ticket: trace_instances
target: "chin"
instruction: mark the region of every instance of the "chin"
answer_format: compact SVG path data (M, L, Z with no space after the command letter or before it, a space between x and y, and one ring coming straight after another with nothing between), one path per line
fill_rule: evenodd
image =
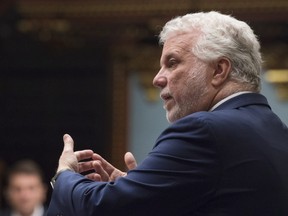
M168 111L166 111L166 118L169 123L172 123L173 122L171 118L171 116L170 116Z
M170 112L170 115L168 111L166 114L166 118L169 123L172 123L179 119L181 118L176 117L176 115L175 114L171 114Z

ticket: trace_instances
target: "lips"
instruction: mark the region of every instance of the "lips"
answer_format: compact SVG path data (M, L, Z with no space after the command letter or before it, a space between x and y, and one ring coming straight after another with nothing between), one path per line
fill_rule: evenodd
M169 93L161 93L160 97L161 97L162 100L166 101L173 98L172 97Z
M171 95L172 94L166 93L161 93L160 96L161 98L164 102L164 104L163 108L167 110L171 108L172 105L171 102L173 98Z

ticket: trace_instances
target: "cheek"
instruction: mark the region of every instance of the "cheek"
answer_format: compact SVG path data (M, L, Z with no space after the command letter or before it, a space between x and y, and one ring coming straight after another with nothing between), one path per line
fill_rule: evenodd
M203 87L206 85L205 80L198 79L197 77L185 77L185 81L184 79L182 83L183 83L179 89L178 95L178 99L179 103L184 104L195 102L195 100L198 100L199 98L203 93L204 89Z
M183 73L182 71L174 71L172 76L168 77L168 83L169 91L170 89L172 94L173 94L179 91L185 86L186 86L187 80L187 73Z

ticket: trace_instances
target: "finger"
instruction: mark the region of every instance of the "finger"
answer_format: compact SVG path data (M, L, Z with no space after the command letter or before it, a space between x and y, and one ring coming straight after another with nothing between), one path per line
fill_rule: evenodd
M74 150L74 142L71 136L67 134L66 133L63 137L64 145L63 152L73 152Z
M92 164L93 168L97 174L99 174L101 176L101 180L104 181L109 181L109 176L110 176L102 166L102 163L101 162L96 160L97 161L93 161Z
M99 174L95 173L89 173L91 174L87 174L86 177L87 178L93 181L102 181L101 176Z
M123 172L117 169L116 168L110 176L110 180L109 178L110 181L115 181L117 178L126 176L128 174L125 172Z
M58 168L57 167L57 172L64 169L70 169L76 172L78 171L78 162L76 157L74 153L74 142L70 135L66 134L63 137L64 145L62 153L59 159Z
M136 168L137 164L136 160L132 153L131 152L127 152L124 156L124 160L126 165L129 170Z
M82 150L80 151L75 151L75 155L76 155L78 161L84 160L87 159L91 159L93 154L93 151L91 150Z
M78 164L79 170L77 170L81 173L88 171L94 170L93 163L92 161L88 161L84 162L79 162Z
M116 168L112 165L99 155L95 153L94 153L92 157L92 159L97 161L101 161L101 165L104 170L109 174L107 175L111 175L112 173L115 169Z

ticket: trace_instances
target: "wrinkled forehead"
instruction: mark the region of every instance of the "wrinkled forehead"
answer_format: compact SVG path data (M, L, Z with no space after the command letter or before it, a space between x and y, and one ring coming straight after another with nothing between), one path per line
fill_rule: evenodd
M197 35L185 33L181 33L183 34L178 34L170 37L168 38L167 39L163 45L162 53L162 57L169 55L172 53L179 54L192 53L192 49L195 44L196 43L199 36Z
M189 46L189 48L192 48L195 43L197 42L201 35L199 31L196 32L192 31L190 32L175 32L172 34L171 32L170 36L169 34L163 44L163 48L169 44L169 46L174 45L178 46L180 45Z

